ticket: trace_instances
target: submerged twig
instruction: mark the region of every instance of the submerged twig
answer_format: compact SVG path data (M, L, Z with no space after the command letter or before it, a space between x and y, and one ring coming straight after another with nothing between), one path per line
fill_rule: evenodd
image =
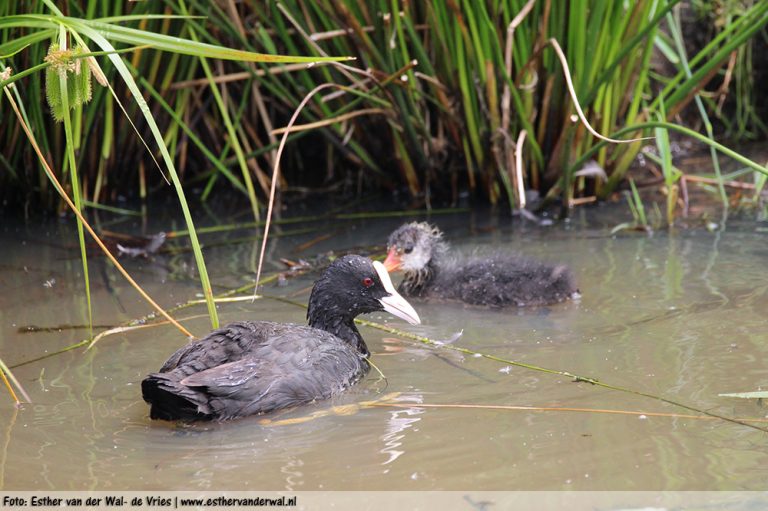
M681 181L684 182L688 181L696 183L711 184L717 185L722 184L723 186L740 189L751 190L757 189L755 184L733 180L725 181L715 178L711 178L703 176L691 175L683 175Z
M66 330L78 330L91 328L86 324L62 324L54 326L47 326L45 327L32 324L18 327L17 333L21 334L38 333L51 333L60 332ZM105 329L112 328L114 325L93 325L93 329Z
M400 392L393 392L382 396L376 400L370 401L363 401L346 405L337 405L315 411L308 415L285 419L261 418L258 423L262 426L282 426L299 424L307 422L315 419L332 415L350 415L358 412L359 410L367 408L376 403L391 400L400 395Z
M33 363L39 361L74 350L81 347L88 345L91 341L90 339L85 339L56 351L47 353L43 355L14 364L12 368L16 368Z

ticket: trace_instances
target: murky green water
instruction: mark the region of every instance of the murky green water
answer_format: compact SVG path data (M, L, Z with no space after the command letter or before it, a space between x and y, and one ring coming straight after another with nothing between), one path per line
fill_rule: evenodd
M651 415L691 413L667 404L481 358L422 347L369 328L361 330L387 382L380 381L374 373L339 400L305 407L270 418L275 420L302 419L290 424L263 425L259 417L218 424L182 426L150 421L140 394L140 380L185 341L172 327L160 326L106 337L89 351L77 349L13 369L34 402L16 410L4 389L0 398L0 489L225 489L350 490L373 489L552 489L556 490L765 489L768 472L768 435L727 421ZM415 328L381 313L371 319L444 341L464 330L456 345L531 364L587 376L731 416L765 419L768 409L755 402L718 397L719 393L757 390L768 383L766 235L756 222L733 220L721 234L694 229L676 233L608 235L616 220L606 221L603 210L580 211L570 223L541 228L490 216L460 214L434 217L457 249L502 248L572 265L583 295L580 301L539 309L500 312L412 301L425 323ZM0 355L8 365L17 365L80 341L88 334L83 329L19 334L19 327L81 324L85 315L81 270L72 223L23 228L3 219L0 238ZM401 218L292 225L285 232L313 226L317 232L274 239L268 257L268 271L280 268L279 257L295 259L330 250L382 243ZM126 262L127 267L159 302L170 307L199 293L189 254ZM90 259L96 324L112 325L147 314L149 308L102 257ZM210 248L206 253L213 283L221 289L246 283L255 248L252 242ZM220 305L222 322L247 318L304 323L304 309L266 299ZM264 292L305 302L315 273L267 287ZM210 330L202 305L176 313L197 336ZM648 415L568 411L563 408L643 412ZM138 226L123 224L111 229L137 233ZM501 408L522 406L561 409L548 411ZM346 406L377 400L388 406ZM327 240L315 240L323 232L333 233ZM154 229L169 229L158 221Z

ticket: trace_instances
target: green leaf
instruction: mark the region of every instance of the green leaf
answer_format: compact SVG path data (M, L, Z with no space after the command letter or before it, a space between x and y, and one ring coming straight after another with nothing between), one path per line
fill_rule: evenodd
M671 64L677 65L680 63L680 59L678 55L674 49L668 44L663 35L657 34L654 40L654 44L656 47L664 56Z
M121 42L139 46L144 45L160 50L201 57L252 62L290 63L310 63L324 61L342 61L353 60L354 57L287 56L265 54L238 50L142 30L94 20L87 20L62 16L38 15L19 15L0 18L0 29L21 28L54 29L61 25L80 33L95 31L111 42ZM10 53L18 50L18 45L13 45L11 49Z
M90 20L62 17L57 20L81 33L87 28L97 31L110 41L117 41L137 45L148 45L156 49L195 56L231 60L254 62L289 63L308 63L322 61L340 61L351 60L353 57L314 57L271 55L233 49L224 47L156 33L134 29L113 24Z
M157 144L167 168L178 197L189 233L201 283L213 329L218 328L219 322L210 282L202 252L183 188L168 148L163 139L162 134L137 84L125 63L117 54L113 53L115 49L107 39L88 25L82 24L83 34L73 33L76 39L80 39L81 35L85 35L105 51L110 52L108 57L132 94Z
M33 44L49 39L55 32L52 28L47 30L41 30L12 39L0 45L0 58L4 59L12 56Z

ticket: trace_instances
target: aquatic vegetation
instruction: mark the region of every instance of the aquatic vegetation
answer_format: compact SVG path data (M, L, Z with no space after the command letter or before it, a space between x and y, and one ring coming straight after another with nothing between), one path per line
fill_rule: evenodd
M642 144L604 145L592 156L608 175L607 182L576 174L581 168L572 163L600 142L581 124L575 121L561 66L546 42L555 39L563 46L573 76L576 95L591 124L606 135L636 125L625 137L653 133L641 123L657 119L662 109L655 92L661 86L667 107L663 120L673 119L722 68L731 52L759 31L768 20L768 9L756 5L738 14L720 36L688 60L690 70L668 78L655 74L651 58L664 41L663 33L678 2L603 3L586 1L564 4L554 2L454 2L404 5L395 13L390 3L381 1L364 7L352 2L322 2L303 10L299 2L285 2L255 14L264 27L253 47L297 48L304 53L334 53L354 55L378 80L363 80L330 66L298 74L295 80L265 75L263 86L275 91L272 96L291 112L302 89L323 81L351 82L356 96L344 103L335 95L313 101L306 116L314 121L355 111L378 111L384 101L388 115L365 115L322 130L345 150L337 158L356 168L363 165L370 176L384 174L416 196L456 201L462 188L494 202L505 201L514 206L522 204L521 181L525 188L560 197L569 205L575 197L607 197L621 185ZM518 135L526 132L525 147L519 148ZM516 152L522 152L523 170L516 162ZM218 19L223 13L210 9L211 20ZM340 172L336 163L328 175Z
M761 111L762 95L759 85L765 78L768 68L765 64L765 60L758 57L765 49L768 41L764 30L760 37L753 38L738 47L728 58L726 70L719 78L719 83L707 88L711 91L698 96L700 101L707 105L707 110L717 121L723 125L725 138L738 140L763 138L768 136L768 126ZM681 30L680 37L686 39L687 46L702 47L712 38L727 28L745 12L755 2L728 2L708 0L692 0L688 15L696 20L696 33L691 29Z
M173 183L184 216L212 326L218 328L218 319L207 271L185 194L175 164L163 135L127 63L114 47L113 42L141 45L200 58L237 59L241 61L300 62L313 62L317 60L341 60L337 58L284 57L245 52L156 33L124 27L120 22L137 19L132 16L95 20L95 3L90 5L86 18L67 17L51 0L44 0L39 7L41 14L17 14L6 7L11 13L0 20L0 28L9 40L0 45L0 55L9 62L3 62L2 87L19 122L2 124L14 127L12 149L21 143L19 136L23 132L39 159L46 181L76 215L87 301L88 324L92 324L88 268L83 225L87 226L89 233L98 242L98 238L82 216L84 188L77 170L82 166L82 143L94 137L91 131L96 113L105 100L111 111L113 100L126 114L126 119L143 145L149 149L118 94L110 84L117 76L107 78L100 64L94 57L104 55L129 91L139 112L135 115L146 123L159 150L168 176L164 174L152 151L148 151L166 182ZM29 77L33 84L40 85L40 77L34 74L45 70L46 94L53 118L64 125L64 142L58 150L63 151L59 175L72 179L69 191L62 187L45 155L52 153L46 133L46 116L34 99L35 87L29 97L22 96L16 82ZM92 74L112 95L103 94L101 105L84 106L92 99L91 78ZM13 70L20 71L13 61L18 54L30 54L36 65L12 75ZM41 42L54 37L56 42L50 45L44 58L39 58ZM99 47L102 53L91 53L84 39ZM258 218L258 207L252 194L254 214ZM97 182L107 178L100 173ZM113 257L113 264L122 269ZM67 197L70 190L74 201ZM34 136L34 132L42 134L39 138ZM135 284L125 271L125 276ZM33 121L38 129L30 126ZM107 165L100 165L103 172Z
M135 45L110 51L130 51L123 68L105 66L103 73L120 95L125 86L113 80L128 73L155 100L150 110L179 172L201 185L204 200L223 188L236 190L249 201L254 216L259 217L259 196L268 196L279 131L307 91L323 83L338 83L342 89L311 98L289 139L302 139L301 150L289 152L277 190L292 184L314 187L323 181L354 179L367 186L399 186L425 202L456 202L464 189L491 202L521 206L527 189L572 204L589 197L606 198L621 186L642 144L602 145L592 156L608 177L606 181L582 174L576 162L600 142L572 117L573 110L560 63L547 43L553 38L563 47L573 76L575 93L590 123L604 135L635 126L624 137L653 134L644 121L673 119L694 100L704 116L713 111L712 100L699 93L726 68L743 76L750 67L742 53L768 21L768 8L763 1L728 11L713 39L688 58L679 42L679 0L625 3L500 0L394 4L381 0L361 5L357 2L269 2L258 8L245 2L228 6L196 0L167 2L163 13L149 3L98 5L70 0L63 11L106 29L113 44ZM81 186L88 203L109 202L117 193L145 197L162 176L146 171L129 119L141 114L141 104L126 104L129 117L114 116L115 96L96 87L92 102L77 125L79 167L88 162ZM54 29L37 20L33 31L17 32L11 23L18 15L8 3L9 22L0 27L0 53L17 73L42 61ZM23 155L3 152L0 163L11 171L1 177L16 187L31 189L50 207L56 204L55 194L42 175L18 164ZM283 64L289 60L242 58L224 46L254 52L304 55L315 61L330 55L356 56L353 66ZM42 106L26 100L35 129L47 133L39 142L57 165L66 153ZM41 97L42 83L31 80L21 99ZM0 139L13 142L16 131L3 127ZM130 171L108 172L118 162ZM654 59L665 60L664 71L654 67ZM732 68L734 51L744 66ZM50 12L42 2L36 12ZM208 63L207 58L234 59ZM196 52L206 44L206 55Z

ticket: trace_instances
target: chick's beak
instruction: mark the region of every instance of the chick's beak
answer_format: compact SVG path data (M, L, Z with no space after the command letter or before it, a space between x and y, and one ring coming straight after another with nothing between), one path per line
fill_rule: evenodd
M395 271L399 270L402 265L402 261L399 255L396 246L389 249L386 259L383 264L388 272Z
M406 321L411 324L420 324L420 319L417 313L413 308L395 289L385 267L382 263L375 261L373 265L388 295L378 299L385 311Z

